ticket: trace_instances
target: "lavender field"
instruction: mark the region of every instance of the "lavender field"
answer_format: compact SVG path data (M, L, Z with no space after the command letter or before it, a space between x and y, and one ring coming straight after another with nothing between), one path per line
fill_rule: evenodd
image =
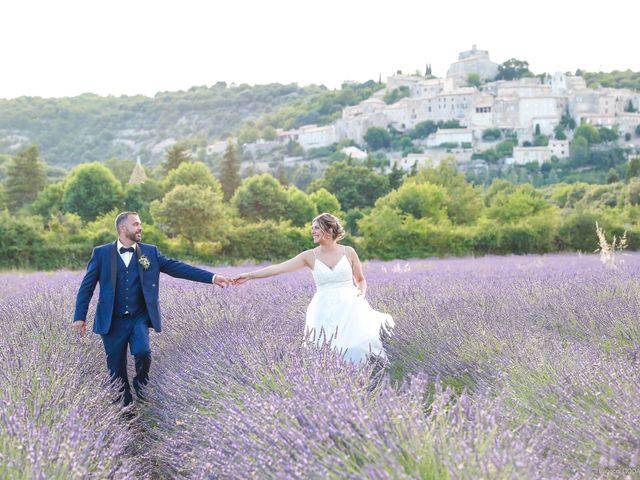
M359 478L382 479L640 478L640 293L638 253L618 257L618 268L606 268L595 255L560 255L365 263L371 305L394 316L397 325L387 347L390 361L384 372L374 365L358 369L331 351L306 347L303 343L304 313L314 289L309 271L224 289L163 277L161 296L165 332L152 335L153 360L148 403L134 406L135 419L127 420L113 403L100 336L76 337L70 329L75 294L83 273L0 273L0 478L49 479L88 478Z

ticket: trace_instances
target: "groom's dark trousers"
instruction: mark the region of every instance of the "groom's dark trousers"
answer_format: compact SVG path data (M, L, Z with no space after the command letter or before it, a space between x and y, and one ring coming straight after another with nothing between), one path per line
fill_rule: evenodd
M118 253L115 242L95 248L87 267L87 271L78 292L74 320L85 320L89 306L96 284L100 283L100 290L93 329L95 333L101 334L107 358L107 365L112 379L122 381L121 392L125 405L132 402L131 387L128 380L127 369L127 347L134 357L136 374L133 379L133 385L138 396L142 397L142 389L147 384L151 362L151 353L148 328L153 327L156 332L160 332L162 328L158 297L159 277L160 271L175 277L211 284L215 274L163 256L154 245L137 244L129 265L127 267ZM144 256L143 262L138 261Z

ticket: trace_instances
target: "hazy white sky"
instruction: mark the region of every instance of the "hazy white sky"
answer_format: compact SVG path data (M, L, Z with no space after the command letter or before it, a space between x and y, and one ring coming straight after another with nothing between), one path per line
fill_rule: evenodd
M218 81L253 84L278 83L323 84L334 89L345 80L363 81L385 77L400 69L405 72L424 71L426 63L431 63L434 75L443 76L460 51L471 49L472 43L489 52L492 60L500 63L512 57L528 61L534 73L587 69L591 71L640 70L638 25L640 21L640 0L599 2L596 7L557 0L520 1L516 0L452 0L432 1L324 0L320 1L290 0L155 1L143 0L5 0L0 7L0 65L0 99L25 95L48 97L73 96L86 92L101 94L153 95L159 91L185 90L195 85L211 85Z

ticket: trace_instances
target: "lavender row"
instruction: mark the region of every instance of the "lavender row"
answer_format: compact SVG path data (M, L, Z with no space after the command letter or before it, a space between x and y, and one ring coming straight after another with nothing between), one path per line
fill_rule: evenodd
M67 333L77 274L67 273L18 277L0 274L1 338L0 366L11 388L0 393L5 424L3 445L37 445L42 475L55 478L54 468L65 468L74 477L94 476L159 475L170 478L592 478L637 471L640 451L639 309L640 287L637 278L640 255L626 255L615 269L603 266L595 255L554 255L366 263L365 269L370 285L368 297L374 307L392 314L397 326L386 347L391 360L384 370L374 364L359 369L343 361L338 353L303 345L304 311L314 291L309 273L304 272L225 290L164 278L160 298L166 332L152 336L153 361L149 398L131 432L106 400L110 393L104 383L104 359L98 337L79 342ZM0 465L24 468L34 455L12 449L3 454ZM19 352L30 360L28 369L16 363ZM53 369L52 380L38 373ZM18 282L22 300L16 302ZM39 412L62 412L49 417ZM59 444L59 450L41 447Z
M15 479L122 478L132 478L139 473L130 453L131 449L129 429L118 408L112 402L115 393L106 380L101 342L98 337L76 338L70 330L70 312L73 305L75 282L69 282L69 276L53 276L43 283L36 274L33 279L38 287L26 287L22 295L14 293L3 298L0 307L0 439L0 477ZM10 290L10 285L2 282L2 290Z

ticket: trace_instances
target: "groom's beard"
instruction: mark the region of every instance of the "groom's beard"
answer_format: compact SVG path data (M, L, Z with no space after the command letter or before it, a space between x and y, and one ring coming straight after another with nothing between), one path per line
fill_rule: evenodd
M131 232L127 232L127 238L133 242L137 242L136 243L141 241L141 232L139 233Z

